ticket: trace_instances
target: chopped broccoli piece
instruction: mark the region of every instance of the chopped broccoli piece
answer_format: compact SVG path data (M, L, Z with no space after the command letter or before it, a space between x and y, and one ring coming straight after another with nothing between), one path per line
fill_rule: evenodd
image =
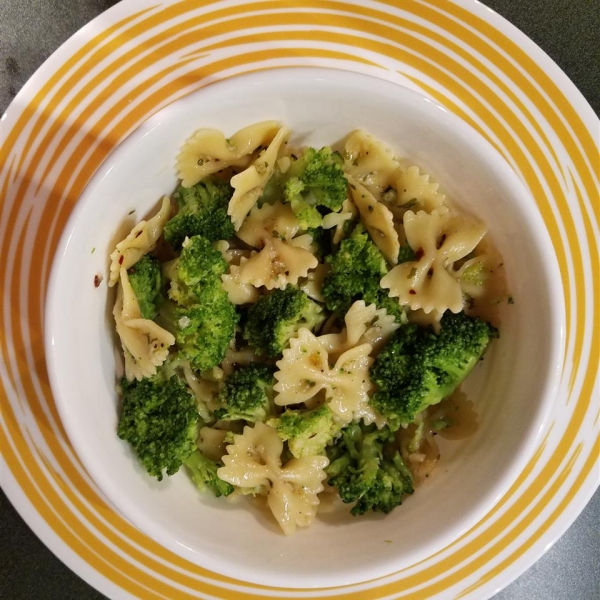
M201 235L212 242L233 237L234 233L234 226L227 212L229 201L233 193L233 189L228 182L216 179L208 178L189 188L180 187L176 195L178 206L178 213L165 224L164 236L174 249L179 249L186 238Z
M380 287L379 282L387 272L387 266L384 256L370 239L368 234L359 226L354 229L351 236L341 242L337 252L327 257L326 262L331 265L331 270L323 282L322 292L327 308L342 318L356 300L363 300L368 304L374 304L379 308L383 308L399 322L403 320L404 312L396 299L389 297L388 292Z
M189 360L192 368L199 371L208 370L221 363L224 358L230 342L234 338L239 317L234 305L229 300L226 292L221 288L215 285L204 289L202 293L198 298L198 303L182 307L168 301L161 306L160 315L161 324L175 336L180 358Z
M398 256L398 264L414 261L416 260L416 255L414 251L408 243L404 243L400 248Z
M252 306L248 309L246 322L243 331L243 337L255 350L258 355L272 357L276 357L282 353L290 338L294 336L301 327L312 329L321 324L324 319L322 308L297 287L289 285L284 289L275 289L268 295L262 297Z
M286 174L287 180L283 188L284 199L289 202L304 229L319 226L322 220L321 214L317 208L319 206L334 212L340 211L347 194L347 181L337 153L333 153L330 148L326 147L319 149L307 148L299 158L293 162Z
M211 288L215 286L221 286L221 277L227 270L227 263L220 252L212 246L208 239L201 236L195 236L184 240L180 257L166 264L164 274L170 281L169 297L180 305L185 306L199 302L205 287Z
M274 370L272 366L261 364L252 364L240 367L225 379L218 398L223 407L214 411L214 416L219 420L238 420L242 419L250 422L265 421L270 413L272 396L272 388L274 384Z
M346 503L355 503L350 512L354 515L362 515L370 510L388 513L402 503L404 495L413 493L413 485L411 473L404 463L399 451L393 445L395 437L389 428L377 429L375 425L366 426L352 423L343 429L341 437L337 443L329 449L330 464L326 469L329 484L336 487L341 498Z
M316 206L312 206L304 199L300 196L292 198L289 202L292 209L300 224L301 229L305 230L319 227L322 223L322 216Z
M149 255L145 255L134 265L128 271L129 281L138 302L140 309L143 318L152 320L158 315L158 306L165 300L162 291L163 284L160 266L157 260Z
M124 379L120 382L123 398L123 407L117 430L119 438L129 442L149 474L162 481L164 469L169 476L178 471L183 461L194 451L196 444L198 414L194 397L179 377L173 376L167 379L160 372L153 377L131 382Z
M326 447L339 433L341 428L334 419L334 415L327 405L323 405L315 409L306 411L285 410L280 417L268 420L268 424L276 428L279 435L284 441L288 441L288 447L293 456L299 458L305 456L310 456L323 453Z
M447 311L442 318L440 334L436 335L431 329L411 324L399 328L388 341L371 368L371 380L378 387L370 402L373 407L386 417L389 427L395 430L404 424L414 421L416 415L429 406L436 404L449 395L460 385L483 355L491 340L498 335L497 329L478 318L469 317L463 312L456 314Z
M234 492L234 487L230 484L220 479L217 474L217 469L223 465L208 458L198 450L196 450L183 461L185 465L190 471L192 479L198 488L202 490L208 487L213 492L216 497L227 496Z
M165 276L170 279L169 297L176 302L166 302L161 306L159 319L162 325L175 336L180 358L187 359L194 370L207 370L217 365L223 360L229 344L234 337L239 318L234 304L230 301L226 292L222 287L221 276L227 269L227 265L220 252L212 247L209 241L201 236L195 236L184 241L180 257L171 262L165 269Z
M460 277L461 282L471 285L480 286L484 284L490 274L485 268L483 262L476 262L462 269Z
M332 238L331 231L318 227L309 229L308 229L306 233L311 235L312 239L312 244L316 249L315 254L321 263L323 262L327 256L332 252Z

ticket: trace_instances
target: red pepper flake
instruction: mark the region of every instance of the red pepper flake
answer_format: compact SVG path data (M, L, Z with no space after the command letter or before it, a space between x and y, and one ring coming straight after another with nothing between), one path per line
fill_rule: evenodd
M135 237L137 237L135 238L139 237L142 233L141 229L140 231L138 231Z
M94 287L97 288L99 287L101 282L102 282L103 278L101 275L97 274L94 277Z
M119 265L122 265L124 260L124 255L121 255L119 258Z
M410 289L409 292L409 294L414 295L416 295L416 291L414 289Z
M415 256L416 260L420 260L423 256L424 255L424 251L421 247L416 251Z

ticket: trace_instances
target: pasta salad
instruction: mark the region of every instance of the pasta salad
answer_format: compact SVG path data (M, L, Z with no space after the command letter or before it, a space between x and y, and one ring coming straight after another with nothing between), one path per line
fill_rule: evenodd
M394 510L429 475L440 457L435 436L457 439L476 428L475 411L459 389L499 332L493 309L506 297L501 259L488 241L486 225L455 208L425 172L398 157L379 140L361 129L350 133L338 148L293 147L290 129L273 120L249 125L227 139L221 131L201 128L185 142L176 160L180 186L172 197L164 197L156 214L138 223L110 255L109 286L117 288L113 314L124 357L124 374L118 386L122 404L117 436L129 442L148 474L160 480L184 467L196 485L220 497L248 495L266 505L286 535L311 524L323 499L335 498L354 515Z

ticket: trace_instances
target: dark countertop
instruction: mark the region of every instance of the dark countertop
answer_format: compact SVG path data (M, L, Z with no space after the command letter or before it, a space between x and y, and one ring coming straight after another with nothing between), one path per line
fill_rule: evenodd
M567 74L581 91L596 112L600 114L600 28L599 4L593 0L485 0L484 3L504 16L542 47ZM0 115L31 75L62 42L93 18L117 2L111 0L0 0ZM600 489L566 534L533 566L515 582L495 596L493 600L598 600L600 596ZM0 491L0 597L9 600L100 600L105 597L91 588L57 559L30 530Z

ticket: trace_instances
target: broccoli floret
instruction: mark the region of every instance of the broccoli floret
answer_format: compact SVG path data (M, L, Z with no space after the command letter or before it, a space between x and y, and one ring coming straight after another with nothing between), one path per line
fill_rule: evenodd
M371 381L376 384L377 390L370 400L371 405L386 417L389 426L395 430L404 424L414 421L416 415L429 406L436 404L449 395L462 383L482 356L492 339L498 335L497 329L478 318L469 317L463 312L456 314L447 311L442 318L440 334L436 335L431 329L412 324L401 327L394 333L376 359L371 369Z
M166 223L164 230L164 236L174 249L179 249L186 237L201 235L212 242L233 237L235 231L231 220L227 213L228 204L234 190L227 181L221 181L217 179L207 178L189 188L180 187L176 195L178 206L178 213Z
M209 241L201 236L195 236L185 240L180 257L165 266L165 276L170 279L169 297L176 302L166 302L161 306L159 319L162 325L175 336L180 358L189 360L192 367L197 370L207 370L217 365L223 360L229 344L234 336L239 317L234 304L229 299L221 283L221 275L226 272L227 264L220 252L212 247Z
M289 449L293 456L299 458L305 456L310 456L322 453L326 447L339 433L341 428L336 422L333 413L326 404L315 409L306 411L285 410L278 418L269 419L268 424L276 428L281 439L288 442Z
M289 203L304 229L319 226L322 220L321 214L317 208L319 206L335 212L340 210L347 194L347 181L341 163L341 157L327 146L318 150L308 147L299 158L292 163L286 175L287 179L283 189L284 198Z
M243 337L254 349L257 354L262 356L275 357L282 353L290 338L294 336L301 327L312 329L321 324L324 319L322 308L297 287L289 285L284 289L275 289L268 295L262 297L252 306L248 309L246 322L243 331Z
M405 262L409 262L417 260L416 254L412 248L407 242L400 247L398 257L398 265Z
M194 451L196 444L198 413L193 395L179 377L173 376L167 379L160 372L153 377L131 382L124 379L120 382L123 399L123 407L117 430L118 435L121 439L129 442L149 474L162 481L164 469L169 476L178 471L183 461Z
M331 231L319 227L308 229L306 233L312 236L312 245L316 248L315 254L321 263L323 262L328 255L332 253L332 247L333 243L332 238Z
M160 313L160 323L175 336L179 358L188 359L192 368L199 371L208 370L221 363L225 356L229 344L234 337L239 317L234 304L230 302L226 292L215 284L204 289L198 298L198 303L182 307L168 301L161 306Z
M158 315L158 307L164 300L162 292L163 283L160 266L157 260L149 255L145 255L134 265L128 271L129 281L138 302L140 309L143 318L152 320Z
M242 419L250 422L265 421L270 413L272 394L272 390L274 383L274 370L272 366L261 364L252 364L240 367L225 379L218 398L223 408L215 410L213 415L219 420L238 420Z
M350 512L354 515L361 515L370 510L388 513L402 502L404 495L413 493L413 485L411 473L404 463L398 449L393 447L394 435L388 427L377 429L375 425L363 426L356 423L352 423L342 430L341 439L329 450L330 464L326 470L329 484L336 487L341 498L346 503L355 503Z
M488 270L486 270L482 262L476 262L463 269L460 276L461 283L476 286L482 286L488 278L490 274Z
M354 229L351 236L341 242L337 252L327 257L326 262L331 265L331 270L323 282L322 292L327 308L342 318L356 300L363 300L368 304L374 304L380 308L384 308L399 321L403 320L403 310L396 299L389 297L388 292L380 287L379 282L387 272L387 265L384 257L377 247L370 239L368 234L359 226Z
M214 494L217 497L230 495L234 490L232 485L220 479L217 474L217 469L223 465L208 458L197 449L183 461L185 465L189 470L193 481L201 491L208 487Z
M170 280L169 297L183 307L200 302L204 289L221 285L221 277L227 270L227 263L220 252L213 247L207 238L200 236L195 236L185 240L179 258L167 263L164 269L165 276Z

